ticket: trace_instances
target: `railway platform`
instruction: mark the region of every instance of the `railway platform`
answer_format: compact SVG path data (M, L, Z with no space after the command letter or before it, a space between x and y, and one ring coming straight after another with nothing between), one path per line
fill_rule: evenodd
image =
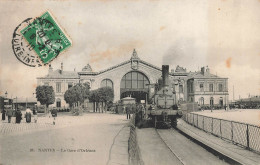
M191 125L190 125L181 119L178 120L178 125L177 127L179 131L187 137L191 139L208 150L209 150L220 157L225 158L231 164L255 165L259 165L260 163L260 155L256 153L250 151L244 148L235 145L228 141L226 141L220 138L205 132Z

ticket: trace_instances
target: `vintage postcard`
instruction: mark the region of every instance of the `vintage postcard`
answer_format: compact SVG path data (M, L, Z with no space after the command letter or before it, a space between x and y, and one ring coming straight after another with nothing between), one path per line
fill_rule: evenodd
M28 165L77 164L110 165L115 164L144 165L157 165L180 164L190 165L227 164L259 164L260 160L260 26L260 0L254 0L137 0L0 0L0 109L1 113L0 132L0 165Z

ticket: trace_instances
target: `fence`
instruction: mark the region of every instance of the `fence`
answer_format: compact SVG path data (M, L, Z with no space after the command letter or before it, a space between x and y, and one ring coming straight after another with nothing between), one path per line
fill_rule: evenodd
M128 143L129 160L129 164L132 165L142 165L144 164L141 158L140 150L137 142L136 130L134 129L136 129L135 124L135 114L133 114L130 122L130 135Z
M221 138L230 141L234 144L247 148L249 150L256 151L254 152L260 153L260 127L258 126L248 124L239 122L232 121L205 116L192 113L188 113L183 116L184 120L188 123L196 127Z

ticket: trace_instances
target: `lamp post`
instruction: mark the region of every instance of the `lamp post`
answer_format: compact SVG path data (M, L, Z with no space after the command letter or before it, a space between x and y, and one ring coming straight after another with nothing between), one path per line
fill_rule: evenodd
M9 99L7 98L8 94L6 90L5 95L5 97L4 102L7 102L7 105L9 105ZM5 101L5 100L6 100L7 101ZM5 106L5 103L4 104Z
M150 84L145 84L146 86L148 86L148 94L146 94L146 102L148 102L148 99L150 99L148 98L148 94L150 95L152 92L150 90L153 90L153 92L155 92L155 83L152 84L150 83ZM150 94L149 93L150 93Z
M18 110L17 97L16 95L16 104L15 109Z
M28 101L26 96L26 98L26 110L27 108L27 103Z
M175 105L176 103L176 92L175 87L176 86L172 87L172 92L175 96L175 100L174 98ZM174 85L175 85L175 84L174 83Z
M5 110L5 102L7 101L5 101L7 98L7 96L8 94L6 90L5 95L4 102L3 111Z
M178 90L179 97L178 95L178 103L180 100L180 89L181 81L180 76L177 80L177 82L175 84L176 87L178 85L179 89ZM175 89L175 98L176 96L176 88ZM174 104L177 104L177 97L176 99L176 103Z
M148 104L147 103L149 98L152 96L157 92L155 88L156 88L156 83L151 84L150 82L149 84L145 84L147 87L148 85L148 93L146 95L146 103L145 114L145 118L149 117L148 116L147 112L148 106L147 107ZM155 96L153 102L152 104L155 103ZM149 97L148 96L149 93ZM153 91L150 91L151 90Z
M179 90L179 103L180 101L180 87L181 83L180 76L178 80Z
M6 99L8 94L6 90L5 95Z
M212 113L213 111L214 101L213 94L210 94L210 107Z

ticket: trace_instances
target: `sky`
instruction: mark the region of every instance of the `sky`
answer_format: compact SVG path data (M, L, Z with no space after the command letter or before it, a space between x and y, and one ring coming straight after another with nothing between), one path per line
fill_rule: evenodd
M183 66L189 71L198 71L201 66L209 66L211 73L216 74L221 77L228 77L230 100L233 100L233 86L234 88L234 99L256 95L260 95L260 46L260 0L196 0L124 0L77 0L27 1L23 0L17 1L0 0L0 96L7 91L9 97L32 97L37 85L37 77L45 76L48 71L48 66L36 67L29 67L18 61L13 52L11 43L14 30L25 18L34 18L49 10L72 41L72 47L51 62L54 69L59 69L62 61L66 71L79 71L89 63L94 71L100 71L124 61L129 60L134 48L141 59L159 67L163 64L169 64L171 69L175 69L177 65Z

